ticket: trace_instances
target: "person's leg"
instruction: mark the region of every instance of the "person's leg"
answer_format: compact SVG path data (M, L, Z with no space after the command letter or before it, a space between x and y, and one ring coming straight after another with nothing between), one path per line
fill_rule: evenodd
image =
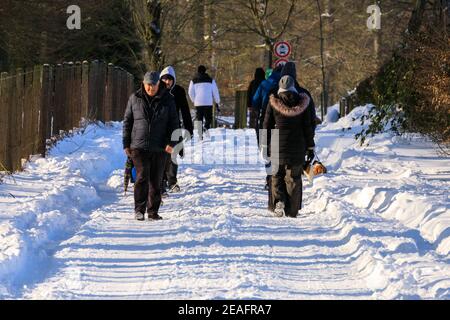
M204 107L200 106L201 107L196 107L196 121L200 121L202 125L202 131L203 129L203 125L204 111Z
M151 152L150 155L150 168L149 189L148 196L147 211L149 215L157 215L161 204L161 184L164 172L167 156L162 152Z
M178 165L174 164L169 157L170 164L169 162L169 164L166 172L167 176L169 189L175 185L177 184L177 177Z
M210 129L212 121L212 107L207 106L209 107L204 107L205 123L205 129L208 130Z
M284 165L280 165L278 169L272 176L272 191L273 201L276 206L276 202L281 202L285 203L287 199L286 198L285 189L286 191L285 182L286 169Z
M298 211L301 209L302 199L302 178L301 180L302 164L297 166L290 166L286 171L285 181L286 183L286 189L288 200L288 206L286 206L286 214L292 217L296 217L298 215Z
M164 171L161 186L161 194L163 194L167 192L168 182L168 178L169 174L168 174L170 162L170 155L168 154L166 154L166 159Z
M131 151L132 155L132 160L134 165L136 169L136 181L134 185L134 194L135 208L135 212L145 213L146 207L147 206L149 179L149 163L148 154L140 150L134 149Z

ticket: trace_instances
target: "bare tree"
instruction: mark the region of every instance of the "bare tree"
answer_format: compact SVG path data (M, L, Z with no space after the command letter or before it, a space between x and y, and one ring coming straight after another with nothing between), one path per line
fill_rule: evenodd
M154 70L160 70L164 62L164 56L161 45L162 35L161 23L162 1L156 0L129 0L133 15L133 19L138 33L144 43L144 60L147 66Z
M283 37L290 23L296 4L296 0L283 1L284 3L278 1L274 4L269 0L235 0L231 1L234 6L230 6L233 16L229 18L234 21L235 28L233 31L237 33L251 33L259 37L263 41L263 45L257 45L254 47L264 48L266 53L266 67L271 68L273 64L273 54L274 44ZM286 4L287 10L281 10Z

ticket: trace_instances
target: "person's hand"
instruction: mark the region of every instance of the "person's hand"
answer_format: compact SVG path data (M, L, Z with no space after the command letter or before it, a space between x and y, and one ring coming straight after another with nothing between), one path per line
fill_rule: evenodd
M306 158L307 163L312 163L313 159L314 161L315 155L314 148L308 148L306 155L307 160Z
M221 108L220 104L217 104L216 107L217 113L220 113L221 112Z
M131 159L131 149L129 148L125 148L124 151L128 158L129 156Z
M174 153L173 152L173 148L169 145L167 145L165 149L166 152L170 154Z

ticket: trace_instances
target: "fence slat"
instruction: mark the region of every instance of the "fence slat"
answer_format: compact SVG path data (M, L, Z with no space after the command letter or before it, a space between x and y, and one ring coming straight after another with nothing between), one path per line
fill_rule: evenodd
M112 98L112 107L114 111L113 114L113 118L117 120L118 115L117 114L120 107L120 94L118 88L120 84L119 75L119 69L116 67L114 67L113 74L113 89L114 87Z
M31 139L33 148L32 154L38 154L39 143L40 137L40 114L42 86L42 82L43 66L35 66L33 72L32 106L32 116L31 120L32 128L32 135Z
M62 103L64 112L63 117L63 125L62 130L67 131L71 130L73 126L72 125L72 114L71 97L72 89L70 85L71 79L71 70L70 66L68 62L63 62L63 85L64 97Z
M97 109L98 111L97 102L98 100L97 95L96 84L98 80L99 69L98 66L98 61L92 61L90 66L89 73L89 79L88 102L88 119L91 120L96 120L97 118Z
M81 99L81 117L86 119L87 120L88 119L89 109L89 64L87 61L83 61L82 68Z
M49 119L49 112L50 102L49 104L51 94L50 69L51 69L49 65L44 65L42 70L42 74L41 81L42 79L41 90L40 102L39 123L39 132L38 139L37 152L45 157L46 146L46 142L48 131L47 131Z
M64 111L63 107L63 102L65 94L64 92L63 73L63 68L61 64L58 64L55 69L55 74L54 95L53 118L53 135L58 135L61 129L63 130Z
M8 128L9 112L11 104L10 93L10 75L4 71L0 76L0 134L0 171L3 171L5 169L9 171L11 170L10 160L8 146Z
M98 78L96 83L97 97L97 120L105 122L105 121L104 114L105 116L104 105L105 93L106 85L107 67L105 63L101 61L100 61L98 65L99 70L98 71Z
M15 83L15 97L14 102L16 109L14 122L11 122L15 128L14 133L14 138L15 142L14 146L10 151L12 155L12 170L16 171L21 169L21 159L28 155L22 154L23 150L22 146L24 145L23 120L24 98L24 92L25 78L24 71L21 67L16 70Z
M21 153L23 158L27 159L29 155L33 154L33 137L32 139L33 125L32 123L33 119L33 83L33 70L27 69L25 71L25 76L24 97L29 97L26 99L24 99L23 116L23 132L24 134L22 144L22 151Z
M104 113L105 111L104 117L105 121L111 121L114 119L113 108L113 96L114 92L116 89L114 86L114 67L112 63L108 64L107 73L106 89L106 93L104 101Z

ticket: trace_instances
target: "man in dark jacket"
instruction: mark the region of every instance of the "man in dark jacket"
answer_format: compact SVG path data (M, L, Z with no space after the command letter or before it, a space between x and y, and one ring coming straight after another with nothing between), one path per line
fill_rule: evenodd
M193 134L193 125L185 89L177 84L176 83L176 74L174 68L168 65L161 73L160 78L166 87L174 97L178 116L181 112L183 122L182 127L188 131L192 138ZM177 177L178 165L173 162L170 155L167 156L165 172L162 186L164 195L167 183L168 187L168 192L179 192L180 188L177 182ZM183 157L183 149L179 154Z
M161 184L165 166L166 157L165 153L172 153L176 142L171 141L171 135L173 131L179 128L179 120L176 110L174 98L164 86L160 84L158 72L147 72L144 77L143 83L140 90L130 96L124 117L123 128L123 145L126 155L132 158L137 174L134 189L135 211L135 219L143 221L146 209L149 219L157 220L161 219L158 213L161 202Z
M258 115L258 109L253 107L253 98L260 85L265 79L265 72L263 68L256 68L254 75L254 79L251 81L247 90L247 107L250 114L250 128L256 128L257 139L259 139L258 134L259 136Z
M263 128L269 130L276 128L278 130L277 135L272 135L270 142L271 153L270 158L272 165L272 193L274 204L274 211L276 215L280 217L284 215L292 217L296 217L301 208L302 198L302 183L301 176L306 154L309 159L314 157L314 132L310 117L307 111L310 99L306 93L298 93L296 88L294 79L289 76L283 76L279 83L279 89L277 93L270 96L269 103L267 109Z

